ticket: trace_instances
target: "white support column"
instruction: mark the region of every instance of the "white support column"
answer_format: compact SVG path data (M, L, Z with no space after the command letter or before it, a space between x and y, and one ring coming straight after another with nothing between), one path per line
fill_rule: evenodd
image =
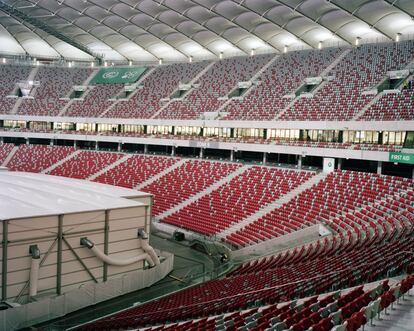
M144 146L144 154L148 154L148 146L146 143Z
M98 141L96 141L95 144L95 150L98 151Z
M119 141L117 149L119 153L120 151L121 153L122 147L122 143L120 142Z
M77 148L77 142L78 141L74 140L73 145L74 148Z
M338 160L338 166L337 167L339 170L342 169L342 159L340 158L336 159Z
M200 148L200 152L199 157L201 160L204 156L204 148Z
M302 167L302 155L299 155L298 158L298 169L301 169Z
M176 152L176 146L172 146L171 156L175 156Z
M234 160L234 150L231 150L230 153L230 161L233 162Z
M26 138L26 145L29 145L30 144L29 139L30 138Z
M267 152L264 152L263 155L263 164L264 166L267 162Z
M378 161L377 168L377 174L382 174L382 161Z

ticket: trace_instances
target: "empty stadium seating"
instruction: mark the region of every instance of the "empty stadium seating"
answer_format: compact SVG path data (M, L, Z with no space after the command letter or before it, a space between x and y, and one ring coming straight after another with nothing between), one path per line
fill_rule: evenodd
M163 110L156 118L181 119L195 119L205 112L216 112L225 101L217 99L221 97L226 97L228 93L236 87L238 82L247 81L274 56L263 55L252 57L243 57L227 59L216 62L199 80L199 87L190 91L188 96L183 100L174 101Z
M31 99L24 99L18 109L17 113L21 115L57 116L68 101L66 100L60 100L60 98L67 97L73 85L81 85L87 78L91 74L91 70L87 68L74 68L52 67L40 67L34 79L35 81L39 81L41 85L34 87L31 95L35 98Z
M374 287L359 285L377 280L388 275L396 275L404 271L413 261L414 257L409 251L414 245L411 235L399 237L389 242L375 243L356 239L349 233L348 235L322 239L306 247L294 249L265 258L246 263L233 271L223 278L212 280L108 316L80 327L76 330L92 330L134 328L160 324L166 324L193 319L204 319L214 315L222 324L222 314L235 319L231 324L241 326L248 314L241 314L240 310L249 309L255 317L262 330L277 323L284 323L282 330L294 326L294 330L305 330L313 325L315 330L328 330L343 320L348 323L355 323L354 314L380 297L383 309L392 302L394 297L387 293L390 288L388 279ZM408 277L402 283L405 292L412 287L413 281L412 277ZM322 295L322 293L357 286L345 291ZM316 296L301 301L289 300ZM187 327L193 322L187 321ZM241 316L242 321L238 325Z
M273 64L265 70L259 78L260 84L246 97L241 100L234 100L224 110L227 114L224 119L234 120L238 119L245 120L270 120L274 118L278 112L288 105L291 99L283 96L294 93L306 77L312 77L319 76L323 69L329 65L340 53L342 49L330 49L321 51L310 51L294 52L281 55Z
M324 179L301 193L280 207L275 209L241 229L228 235L225 240L236 247L243 246L283 235L320 222L332 225L333 219L338 218L335 222L346 221L358 209L363 208L371 204L379 203L381 199L390 197L392 199L404 190L413 190L413 181L409 179L365 173L338 170L330 174ZM332 227L338 231L348 228L343 224Z
M296 187L303 182L312 176L312 172L305 172L265 167L253 166L223 185L213 191L165 218L161 221L171 224L205 234L211 235L221 231L233 224L242 220Z
M157 67L147 78L142 81L142 87L127 101L120 101L104 115L104 117L113 118L149 118L155 115L158 110L162 105L161 98L168 98L177 89L180 83L189 83L202 69L208 65L208 61L192 64L174 64Z
M16 101L16 98L6 98L6 96L11 95L15 90L16 86L19 81L25 81L28 77L32 68L33 67L28 66L6 65L0 65L0 114L9 113L12 109Z
M49 172L49 174L53 175L69 177L73 178L84 179L92 175L121 158L124 155L120 153L105 152L87 151L81 151L77 154L66 161Z
M105 112L108 107L111 106L114 101L108 100L114 97L123 89L123 84L97 84L96 86L90 87L83 100L74 100L72 104L68 108L65 113L66 116L83 117L98 117Z
M369 107L364 113L358 120L367 121L373 120L378 121L393 121L414 120L414 90L410 90L402 90L401 93L390 93L382 95L379 100Z
M413 49L414 43L410 41L394 44L368 44L354 49L333 68L329 74L334 77L311 98L300 98L282 115L281 119L286 120L312 120L316 121L337 120L343 121L350 120L373 98L373 95L363 95L362 92L376 87L385 76L387 71L403 69L413 59Z
M11 151L13 149L14 145L9 143L0 143L0 165L3 163Z
M15 171L36 172L40 172L66 157L75 151L74 147L61 146L39 145L20 145L18 149L11 159L7 165L8 169Z
M131 188L132 188L138 185L171 166L178 161L178 158L157 156L139 155L133 155L125 161L110 169L93 180L97 182Z
M223 177L225 177L240 166L234 163L224 162L214 162L198 160L188 160L181 166L169 172L156 181L142 188L142 191L152 193L154 196L153 214L156 215L178 204L206 188Z

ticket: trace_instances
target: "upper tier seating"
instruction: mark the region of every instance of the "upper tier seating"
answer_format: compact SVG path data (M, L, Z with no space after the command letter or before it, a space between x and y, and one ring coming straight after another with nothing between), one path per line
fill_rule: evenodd
M7 157L10 153L14 146L13 144L7 143L2 143L1 141L0 146L0 166L5 161Z
M156 118L181 119L195 119L205 112L212 112L217 111L224 102L224 100L218 100L219 97L225 97L232 90L236 87L238 82L250 80L256 72L260 70L274 55L259 55L252 57L239 57L217 61L199 80L199 87L191 91L184 99L171 102Z
M120 186L129 188L133 188L168 168L178 161L178 158L158 156L140 155L133 155L128 159L100 175L94 181L102 183Z
M331 224L331 220L344 214L354 213L359 208L363 208L368 205L379 202L382 198L393 197L403 190L413 190L413 181L409 179L389 176L383 176L375 174L338 170L327 175L327 177L298 195L280 207L273 210L247 226L228 235L225 240L236 248L283 235L317 223L321 221Z
M154 196L153 215L157 215L177 205L197 193L203 190L240 167L238 164L225 162L214 162L198 160L188 160L179 167L169 172L157 180L141 189L142 191L152 193Z
M155 115L158 110L162 105L161 98L168 98L178 87L180 83L188 83L204 68L208 65L208 61L191 64L175 64L159 66L146 78L141 83L142 87L127 101L120 101L103 116L109 118L149 118Z
M111 106L114 100L108 100L114 97L125 87L121 84L97 84L88 90L86 95L84 96L84 100L74 100L72 104L69 106L64 115L68 116L79 117L99 117L107 108Z
M0 65L0 114L9 113L12 109L17 99L15 98L6 98L6 96L10 95L14 92L18 82L27 80L28 77L32 68L33 67L28 66L6 65Z
M66 100L60 100L60 98L67 97L73 85L81 85L88 77L91 73L91 69L87 68L74 68L52 67L40 67L34 79L36 81L40 81L40 86L34 88L31 93L34 99L24 99L18 109L18 114L23 115L53 116L57 116L68 101Z
M382 95L374 104L370 106L358 120L367 121L389 121L414 120L414 90L410 90L406 89L401 91L401 93L390 93Z
M212 235L225 229L231 225L239 222L268 204L274 201L310 178L314 174L310 172L288 170L284 170L276 168L253 166L223 185L222 185L209 194L204 196L174 213L166 217L161 221L198 232L204 234Z
M274 304L321 294L336 289L346 288L373 281L385 276L398 274L408 267L414 259L414 255L410 253L414 246L412 235L399 237L395 240L390 242L375 243L354 238L349 234L318 241L316 246L301 247L266 258L244 264L223 278L209 281L140 305L130 308L79 327L78 330L98 330L109 329L113 330L142 327L157 324L177 322L191 318L200 318L239 311L247 308L270 305L268 309L264 309L262 322L267 326L283 320L288 326L303 322L312 325L321 323L328 315L341 309L344 318L349 319L353 313L377 298L389 289L388 281L382 282L376 287L364 289L363 285L342 293L337 292L317 298L306 299L300 305L303 316L298 315L291 309L297 305L296 301L279 305ZM331 318L322 323L329 323L329 331L335 322L331 315ZM412 282L404 281L404 291L410 288ZM309 311L311 304L314 311ZM279 317L272 321L271 317Z
M124 155L120 153L105 152L89 151L81 151L80 153L71 158L67 160L62 164L53 169L49 174L54 175L75 178L84 179L92 175L121 158Z
M10 169L14 171L36 172L40 172L66 157L75 151L74 147L61 146L39 145L20 145L18 149L9 162L7 166Z
M259 78L260 84L247 96L241 100L234 100L226 107L224 111L229 113L224 119L233 120L239 119L244 120L270 120L275 118L276 114L287 106L291 99L289 98L283 98L283 96L294 93L306 77L312 77L319 76L322 71L341 53L342 49L329 49L320 51L311 51L293 52L281 55L272 65L265 70Z
M312 120L316 121L337 120L343 121L352 119L373 97L373 95L362 95L362 91L374 88L385 76L387 71L392 70L404 69L407 64L414 58L414 41L407 41L405 42L390 44L368 44L354 49L333 68L329 74L330 76L334 76L333 80L329 82L311 98L299 98L289 110L282 115L281 119L286 120Z

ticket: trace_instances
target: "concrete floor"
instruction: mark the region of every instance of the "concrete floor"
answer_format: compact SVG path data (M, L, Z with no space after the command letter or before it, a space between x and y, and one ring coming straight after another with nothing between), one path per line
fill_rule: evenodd
M122 296L88 308L80 310L58 319L37 325L30 329L45 331L66 330L66 329L98 318L132 306L136 303L148 301L152 299L184 288L195 284L208 278L202 278L190 279L192 275L198 275L204 272L207 274L212 273L215 269L215 263L212 258L205 254L194 250L184 245L153 235L151 238L151 245L159 249L166 251L173 252L175 256L174 261L174 270L170 275L151 287Z

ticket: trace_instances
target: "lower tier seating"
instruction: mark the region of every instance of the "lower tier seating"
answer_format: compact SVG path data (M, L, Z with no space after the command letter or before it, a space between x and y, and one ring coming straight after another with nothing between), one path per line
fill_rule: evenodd
M75 178L84 179L92 175L121 158L124 155L120 153L105 152L89 151L81 151L80 153L66 161L49 172L49 174L54 175Z
M241 221L261 208L277 199L310 178L314 173L302 171L284 170L276 168L267 167L253 166L234 178L229 182L223 185L192 203L163 219L163 222L204 234L211 235L221 231L232 225Z
M14 145L9 143L0 143L0 165L3 163L11 151L13 149Z
M178 158L158 156L142 155L133 155L125 161L98 176L94 181L107 184L125 187L132 188L138 185L171 166L179 160Z
M240 167L238 164L227 162L216 162L197 160L188 160L181 166L169 172L162 177L150 184L142 188L142 191L150 193L154 195L153 215L157 215L167 210L180 203L211 185Z
M337 170L316 184L301 193L280 207L275 209L244 227L228 235L224 240L237 248L284 235L315 224L319 222L324 222L332 225L333 229L338 231L348 227L343 224L337 227L336 222L343 222L358 209L380 202L384 198L397 196L404 190L413 191L413 181L409 179L358 172Z
M260 311L264 317L259 321L261 331L280 323L284 323L283 327L272 330L283 330L294 326L296 330L305 330L312 326L314 330L330 330L335 324L346 323L356 323L354 314L379 298L383 306L393 300L389 292L390 287L387 279L374 288L365 288L362 284L375 281L384 277L397 275L406 270L414 260L414 255L410 253L414 246L411 227L410 233L385 242L373 242L355 238L351 232L344 236L322 239L317 242L318 251L308 252L309 248L302 247L244 264L223 278L212 280L117 313L82 326L77 330L116 330L143 327L153 325L174 323L191 319L203 319L214 316L220 319L217 324L222 324L220 317L223 314L234 317L233 326L239 323L237 316L243 309L252 309L253 314L259 312L258 307L263 307ZM413 279L409 277L400 284L406 292L412 285ZM352 290L322 295L324 293L355 286ZM299 302L295 300L312 297ZM258 314L255 318L263 317Z
M74 147L61 146L39 145L20 145L18 149L11 159L7 165L8 169L15 171L34 172L36 173L48 168L57 162L63 159L75 151Z

